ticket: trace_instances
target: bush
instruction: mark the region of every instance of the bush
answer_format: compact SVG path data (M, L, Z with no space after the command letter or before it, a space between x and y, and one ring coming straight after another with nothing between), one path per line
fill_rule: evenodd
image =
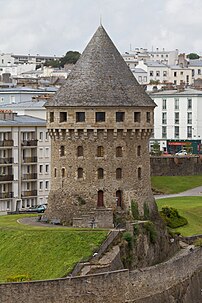
M134 220L138 220L139 219L139 215L138 206L137 201L136 203L133 199L131 202L131 209L132 215Z
M148 232L150 240L150 242L154 244L156 241L157 236L157 232L155 226L152 222L148 221L149 222L145 222L144 225L145 230Z
M126 242L127 240L128 246L131 250L132 246L132 242L133 238L130 232L124 232L123 234L123 238Z
M30 279L29 275L25 274L24 275L20 275L12 276L7 277L7 282L18 282L31 281L31 277Z
M187 219L179 215L178 210L174 208L166 206L161 208L163 209L160 212L160 214L162 218L168 227L169 226L171 228L175 228L183 226L187 224L189 224L188 223Z

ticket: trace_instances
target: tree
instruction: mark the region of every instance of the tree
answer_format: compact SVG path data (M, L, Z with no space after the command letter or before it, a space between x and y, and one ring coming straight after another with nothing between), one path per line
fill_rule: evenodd
M77 51L68 51L64 57L63 58L62 57L60 61L61 67L64 67L65 64L75 64L79 58L80 57L80 53Z
M195 53L191 53L187 55L187 58L192 59L198 59L201 57L197 54Z

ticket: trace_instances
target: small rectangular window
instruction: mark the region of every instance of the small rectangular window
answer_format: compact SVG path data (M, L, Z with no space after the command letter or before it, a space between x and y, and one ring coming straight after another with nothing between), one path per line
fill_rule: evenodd
M45 181L45 188L46 190L49 189L49 181Z
M147 112L146 115L146 122L149 123L151 122L151 117L150 112Z
M60 120L61 124L62 122L66 122L67 120L67 112L60 112Z
M167 109L167 100L166 99L162 99L162 109L165 110Z
M187 100L187 109L192 109L192 100L193 99L189 98Z
M192 124L192 112L188 112L187 115L187 124Z
M43 188L43 182L41 180L39 183L39 189L42 190Z
M96 112L96 122L105 122L105 112Z
M176 112L175 115L175 124L179 124L179 112Z
M192 137L192 126L187 126L187 137L190 138Z
M162 138L167 138L167 127L166 126L162 126Z
M175 103L175 110L179 110L179 99L177 98L176 97L174 101Z
M50 112L50 122L54 122L54 112Z
M43 173L43 165L40 165L39 168L39 173Z
M43 132L40 132L39 135L39 140L43 140Z
M76 122L85 122L85 112L76 112Z
M167 114L168 113L164 112L162 114L162 124L167 124Z
M175 138L179 138L179 126L175 126L175 131L174 136Z
M123 112L116 112L116 122L123 122L124 120L125 113Z
M141 113L139 112L134 112L134 122L136 122L140 123L141 115Z
M45 172L48 173L49 173L49 165L47 163L45 166Z

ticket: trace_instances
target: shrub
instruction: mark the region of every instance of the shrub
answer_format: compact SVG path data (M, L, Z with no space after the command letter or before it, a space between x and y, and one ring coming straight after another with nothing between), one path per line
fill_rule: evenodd
M126 242L127 240L128 246L131 250L132 246L132 242L133 238L130 232L124 232L123 234L123 238Z
M156 241L157 236L157 232L154 224L150 221L146 222L145 221L144 226L145 230L148 232L150 240L150 242L154 244Z
M160 214L163 220L165 221L166 225L170 227L171 228L175 228L183 226L187 224L189 224L188 223L187 219L179 215L178 210L174 208L166 206L161 208L163 209L160 212Z
M202 238L198 238L194 241L194 245L200 247L202 247Z
M24 275L20 275L12 276L7 277L7 282L18 282L31 281L31 277L30 279L29 275L25 274Z
M133 199L131 202L131 209L132 215L134 220L138 220L139 219L139 215L138 206L137 201L136 203Z

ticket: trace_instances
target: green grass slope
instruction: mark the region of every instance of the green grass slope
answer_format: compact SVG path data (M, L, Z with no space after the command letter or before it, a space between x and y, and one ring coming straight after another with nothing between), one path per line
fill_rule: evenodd
M182 192L195 187L202 186L202 178L201 174L196 176L155 176L151 177L151 181L152 187L155 191L158 191L167 194L173 194Z
M174 229L174 231L179 232L184 236L189 236L193 235L202 234L202 197L178 197L176 198L172 198L160 199L156 201L158 206L159 210L161 210L162 206L168 206L176 208L179 212L180 215L184 217L188 220L188 224L182 227Z
M23 216L16 215L12 216L4 216L0 217L0 259L1 263L0 270L0 282L6 281L7 277L26 274L30 276L32 280L51 279L62 277L68 274L76 263L83 259L87 259L92 253L103 241L106 237L107 231L76 230L65 228L52 228L21 225L15 221Z

